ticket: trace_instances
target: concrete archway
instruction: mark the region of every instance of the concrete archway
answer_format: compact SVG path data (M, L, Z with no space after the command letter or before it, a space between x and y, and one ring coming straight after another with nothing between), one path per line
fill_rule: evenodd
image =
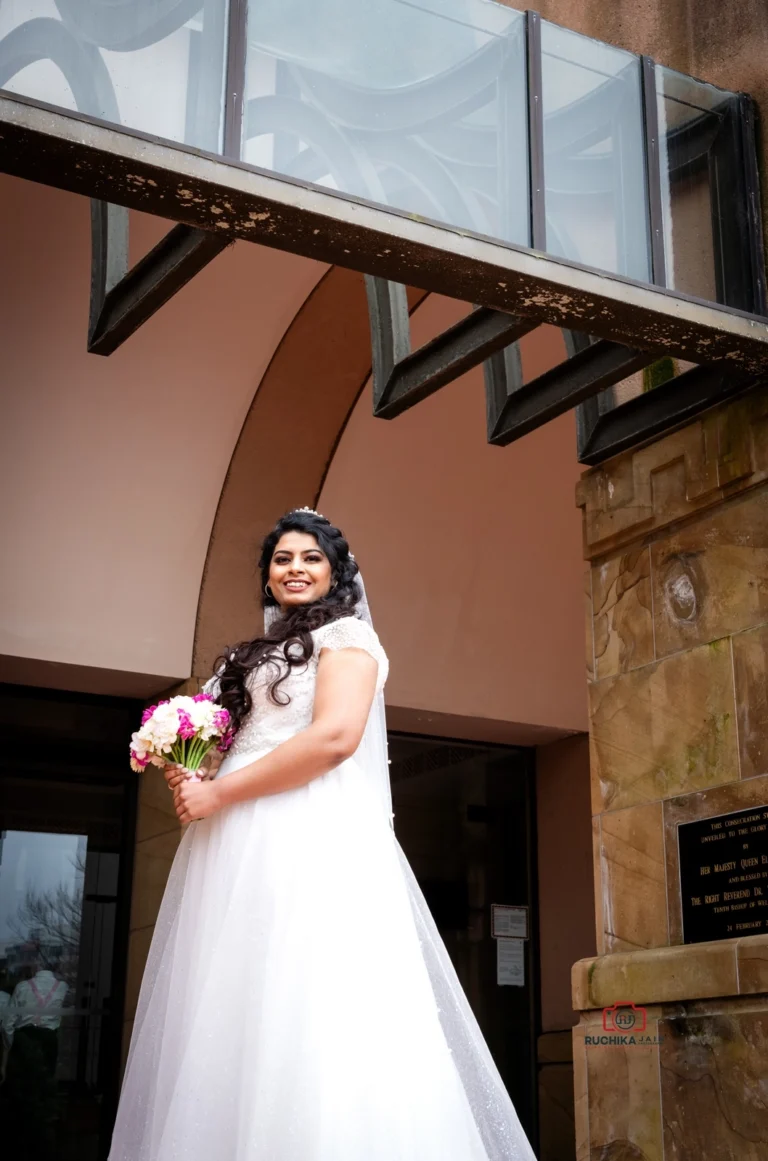
M193 656L193 674L207 677L223 644L253 636L261 621L256 563L257 547L278 514L296 506L315 505L339 439L371 371L370 335L363 276L335 266L329 270L306 300L283 337L257 389L232 456L215 517L200 590ZM423 290L408 290L411 311L427 296Z

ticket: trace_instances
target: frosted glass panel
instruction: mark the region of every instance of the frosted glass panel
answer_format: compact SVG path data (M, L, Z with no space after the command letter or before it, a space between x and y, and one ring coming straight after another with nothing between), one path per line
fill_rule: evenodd
M0 7L0 88L162 137L217 152L221 145L227 0L89 0L2 0Z
M750 304L742 300L748 288L742 286L745 263L741 260L740 234L746 214L743 202L743 164L739 151L738 124L738 97L665 68L656 68L662 203L667 285L685 293L738 306Z
M542 21L542 60L546 218L546 245L549 252L578 263L618 273L642 281L651 280L640 63L636 56Z
M252 164L417 215L525 245L529 236L524 19L521 13L485 0L434 0L418 3L402 0L330 0L251 0L249 7L246 94L243 133L243 158Z
M748 99L656 66L661 182L646 172L646 109L654 136L653 93L643 93L643 78L655 75L651 61L544 21L493 0L239 0L230 17L230 0L0 0L0 89L210 152L233 151L247 165L452 228L526 247L531 245L531 219L545 224L536 245L555 257L648 284L653 278L677 291L749 311L764 310L762 257L754 211L757 202L754 149ZM651 207L655 238L663 235L666 272L651 263ZM535 156L536 191L531 190L529 157ZM529 141L529 123L535 125L541 140Z

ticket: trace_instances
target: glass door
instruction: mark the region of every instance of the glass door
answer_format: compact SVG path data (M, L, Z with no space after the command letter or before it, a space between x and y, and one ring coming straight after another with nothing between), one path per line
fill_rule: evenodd
M534 1146L537 1138L537 1087L536 1038L539 1030L537 936L534 861L534 765L531 751L390 733L389 746L395 832L413 870L485 1038L524 1127ZM494 912L513 913L526 927L507 931L512 938L494 938Z
M134 781L111 756L109 744L90 750L87 736L82 738L83 755L77 738L44 739L39 750L4 759L0 775L0 1026L3 1032L0 1095L0 1149L15 1161L99 1161L107 1155L119 1079L135 792ZM39 699L24 707L33 714L46 714L46 704ZM75 733L80 714L69 719ZM58 702L53 719L62 711Z

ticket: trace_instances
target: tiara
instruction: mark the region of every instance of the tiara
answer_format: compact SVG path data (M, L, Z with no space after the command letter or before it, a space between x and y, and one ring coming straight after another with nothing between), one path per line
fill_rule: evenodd
M309 507L305 506L303 507L292 510L294 512L302 512L313 515L322 519L328 519L315 510Z

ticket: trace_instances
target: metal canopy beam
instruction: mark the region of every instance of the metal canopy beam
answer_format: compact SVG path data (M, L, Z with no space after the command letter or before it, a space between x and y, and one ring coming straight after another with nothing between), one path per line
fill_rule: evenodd
M410 351L410 328L405 285L365 276L372 336L374 415L379 418L392 419L521 337L537 325L534 321L483 308L475 309L465 318L415 351Z
M765 320L572 264L259 171L254 168L110 126L4 93L0 98L1 169L8 173L169 218L227 239L241 238L427 289L521 317L582 331L631 347L699 362L723 359L736 370L757 371L768 364L768 324Z
M579 450L579 462L594 466L628 449L641 446L689 423L698 415L726 399L744 393L759 382L759 377L737 373L721 364L696 367L650 392L643 394L601 414L597 413L592 417L589 433Z
M497 446L505 446L592 396L615 384L654 361L654 355L605 340L598 340L528 383L518 382L510 391L508 364L496 358L489 361L486 376L486 386L488 397L488 442Z
M185 225L177 225L130 270L128 254L128 209L96 200L91 200L92 254L91 301L88 340L88 352L108 356L233 240Z

